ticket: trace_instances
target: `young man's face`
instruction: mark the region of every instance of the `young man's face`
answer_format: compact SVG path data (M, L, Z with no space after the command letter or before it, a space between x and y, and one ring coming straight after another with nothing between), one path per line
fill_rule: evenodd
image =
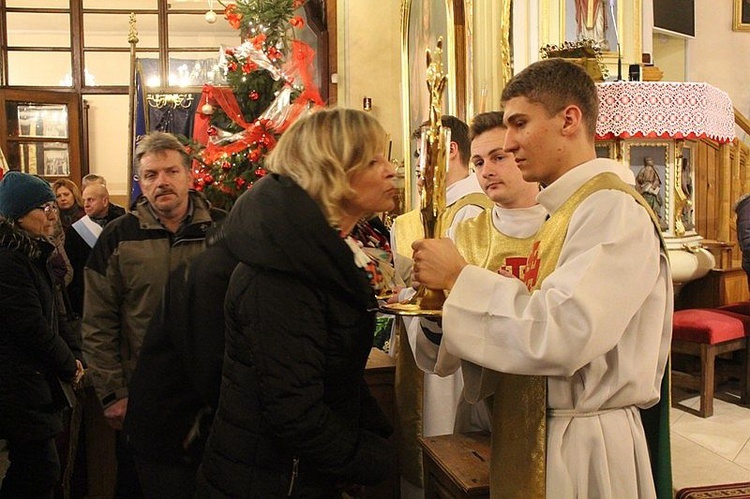
M504 208L515 208L526 207L533 203L537 190L536 184L532 184L525 181L514 160L514 154L506 152L503 148L506 138L506 128L494 128L478 135L471 142L471 160L474 166L478 180L483 190L491 200Z
M526 97L515 97L505 102L504 109L505 122L508 128L503 148L506 152L513 153L516 163L524 178L528 182L539 182L545 185L549 185L563 173L562 166L562 160L565 144L563 140L562 130L564 123L564 118L562 112L550 117L545 109L541 104L529 101Z

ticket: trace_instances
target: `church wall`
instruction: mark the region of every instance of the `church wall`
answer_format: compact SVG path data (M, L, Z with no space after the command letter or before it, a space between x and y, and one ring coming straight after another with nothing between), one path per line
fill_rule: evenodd
M128 139L127 135L128 125L128 95L85 95L84 99L89 105L88 115L89 129L89 156L90 172L103 176L107 179L108 189L112 196L117 196L118 201L127 203L127 191L128 187L127 176Z
M686 39L684 38L656 33L653 36L653 62L663 73L663 81L674 81L678 82L687 81L691 81L686 76Z
M338 24L338 106L362 109L364 96L372 99L372 113L385 128L393 142L392 158L402 160L404 155L402 138L401 97L401 2L396 0L385 1L379 0L361 0L353 1L338 0L337 8Z
M711 1L699 0L695 2L696 38L687 41L687 63L686 79L690 81L705 81L727 92L736 108L746 116L750 116L750 86L747 81L748 69L750 62L750 31L732 32L733 2L728 0L722 1ZM738 128L738 133L741 139L745 134Z

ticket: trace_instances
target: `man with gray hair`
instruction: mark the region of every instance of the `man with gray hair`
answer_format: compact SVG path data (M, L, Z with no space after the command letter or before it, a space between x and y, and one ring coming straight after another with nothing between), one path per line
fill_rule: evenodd
M104 410L104 417L115 430L121 430L127 409L129 384L150 319L156 313L169 273L204 249L204 239L209 228L226 215L223 211L212 208L204 196L192 189L193 181L190 169L190 159L181 143L169 133L154 132L141 139L135 154L138 177L143 194L136 200L133 211L108 224L99 237L84 270L85 290L82 334L85 355L96 391ZM139 485L131 454L118 437L118 496L138 496L140 491L126 490Z

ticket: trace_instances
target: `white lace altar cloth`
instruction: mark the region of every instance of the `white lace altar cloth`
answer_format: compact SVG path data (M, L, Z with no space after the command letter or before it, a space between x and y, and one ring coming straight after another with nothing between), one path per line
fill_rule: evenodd
M596 133L596 138L602 140L616 138L631 138L635 137L650 138L688 139L709 138L721 143L732 141L735 136L734 115L732 102L726 93L706 83L678 82L640 82L620 81L599 83L597 87L600 102Z

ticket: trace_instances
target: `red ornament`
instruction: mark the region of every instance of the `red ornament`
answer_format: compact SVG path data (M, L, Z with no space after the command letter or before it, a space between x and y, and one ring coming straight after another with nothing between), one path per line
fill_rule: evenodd
M249 40L253 45L255 49L260 50L262 49L263 43L264 43L266 39L266 35L262 33L261 33L249 39Z
M272 46L272 47L268 48L267 52L267 56L271 61L275 61L281 58L283 55L279 50Z
M231 162L227 161L223 161L221 165L221 168L226 171L230 170L232 167L232 166Z
M260 158L261 153L259 149L255 149L251 150L248 156L251 162L257 162Z
M258 92L255 90L254 90L249 93L249 98L253 101L257 101L259 98L260 97Z
M217 130L214 126L209 126L207 129L207 134L212 137L216 135L217 135L218 131Z
M224 16L225 18L233 29L240 29L240 22L243 16L241 13L237 13L236 10L237 6L234 4L229 4L225 9Z
M258 167L254 172L256 176L260 178L264 177L267 173L267 172L264 168Z
M214 180L213 176L210 175L210 174L206 174L204 178L204 183L207 185L213 184Z
M237 189L240 189L241 188L245 185L246 181L245 179L241 177L237 177L235 180L235 185Z
M248 61L243 64L242 69L243 74L248 74L252 72L256 69L258 68L257 64L252 61Z
M291 26L295 28L300 29L304 27L304 19L300 16L294 16L290 21Z

